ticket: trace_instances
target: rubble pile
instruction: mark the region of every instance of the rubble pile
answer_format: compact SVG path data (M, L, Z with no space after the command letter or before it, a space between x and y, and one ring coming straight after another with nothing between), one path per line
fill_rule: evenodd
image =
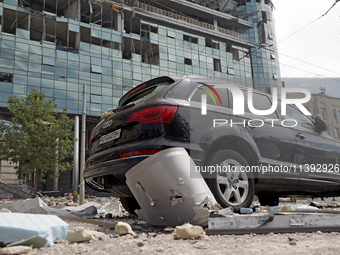
M111 252L110 244L116 239L128 246L133 243L141 251L162 252L169 248L159 247L155 248L150 246L150 240L157 239L161 237L168 242L175 240L179 242L190 239L197 249L210 249L207 243L200 242L209 240L211 235L253 234L258 233L314 232L321 236L324 232L340 231L340 214L333 210L319 210L319 208L337 208L338 204L334 201L330 202L322 202L314 201L310 203L296 204L287 204L282 206L264 207L255 201L250 208L240 208L240 214L234 213L233 208L222 208L217 202L200 173L195 172L195 165L193 161L183 148L172 148L153 155L135 166L126 173L127 184L141 209L135 211L136 215L131 215L123 209L119 199L114 197L101 198L97 197L90 197L86 199L84 204L80 205L72 200L72 194L62 197L46 197L23 200L11 201L2 200L0 204L0 247L0 254L28 254L34 248L33 253L41 247L47 254L54 250L54 246L67 246L72 247L75 254L92 251L87 249L79 251L82 244L91 244L105 240L102 247ZM11 250L11 245L17 247L28 246L20 250L16 248ZM296 240L292 239L288 245L296 245ZM59 254L57 248L54 254ZM154 180L148 176L155 176ZM73 193L76 198L78 193Z
M273 214L277 218L277 222L283 222L273 211L280 213L290 213L294 210L298 212L297 208L311 209L315 210L315 207L310 206L308 203L295 205L293 204L275 207L261 207L258 205L251 207L253 212L249 214L237 214L228 208L219 211L210 215L208 228L190 224L188 223L174 227L156 227L143 221L137 216L127 214L122 207L122 214L118 217L114 209L115 204L107 206L107 202L120 204L118 198L96 198L94 197L86 201L88 208L97 203L101 206L106 206L103 210L96 215L82 218L73 215L71 218L80 220L66 220L65 223L68 227L66 235L58 240L54 238L54 243L50 247L36 248L30 248L32 244L37 243L37 234L24 240L20 240L19 244L30 244L27 246L15 246L24 248L5 247L12 242L0 240L1 247L0 254L17 254L17 251L27 254L31 253L38 254L54 254L55 247L86 247L106 245L117 240L127 246L134 244L141 251L145 251L164 252L172 248L164 244L173 240L178 242L187 240L191 243L193 248L201 250L209 249L209 241L211 237L212 222L216 226L230 222L234 222L239 225L235 225L229 230L233 231L238 227L247 226L249 234L252 226L259 228L257 223L259 219L263 224ZM43 199L45 205L41 208L49 207L50 208L54 207L61 211L65 208L84 208L81 206L67 206L64 204L68 198L56 197ZM15 201L0 203L0 207L4 205L14 208L13 204L18 203L27 203L35 205L40 204L31 200ZM298 246L302 239L292 238L286 243L291 246ZM294 220L290 217L290 224L301 225L300 216L295 215ZM0 215L20 214L14 211L10 213L0 212ZM157 243L156 239L159 240L164 240L163 245ZM329 222L336 219L332 217L325 219ZM324 235L324 231L318 231L320 237ZM115 214L111 219L107 217L108 214ZM52 205L48 207L48 201L53 201ZM46 237L40 236L41 239L47 241ZM1 211L11 211L9 208ZM38 252L41 248L44 252L42 253ZM97 223L102 222L102 227ZM241 210L247 213L249 210ZM318 218L324 216L319 214ZM156 248L151 245L153 242ZM253 222L252 219L258 219ZM328 202L324 202L326 206ZM38 214L30 214L34 216ZM254 233L253 237L257 237ZM171 235L172 239L168 239ZM82 244L86 246L79 246Z

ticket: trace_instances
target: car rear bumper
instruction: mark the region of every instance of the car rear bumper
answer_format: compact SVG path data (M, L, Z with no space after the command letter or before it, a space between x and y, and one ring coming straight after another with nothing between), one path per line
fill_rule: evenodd
M109 160L109 161L99 163L89 167L85 169L84 177L87 184L92 188L96 190L102 191L106 191L114 194L118 196L132 196L132 194L125 182L126 182L125 173L140 162L151 155L143 155L141 156L136 156L125 158Z
M172 138L162 136L157 138L148 140L131 143L107 149L90 157L86 162L90 164L85 170L84 174L84 178L87 184L92 188L96 190L109 192L121 197L129 197L133 196L131 192L128 188L125 182L126 182L125 173L133 167L151 155L142 155L120 158L109 158L110 155L118 155L123 152L147 149L157 149L162 150L175 147L183 147L188 151L192 151L189 141L179 140ZM98 162L100 158L102 161Z

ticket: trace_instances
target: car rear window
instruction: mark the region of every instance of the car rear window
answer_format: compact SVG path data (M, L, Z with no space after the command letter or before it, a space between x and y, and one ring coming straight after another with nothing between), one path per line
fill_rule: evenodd
M119 107L127 105L132 103L136 103L144 101L152 97L158 93L156 92L158 92L167 85L172 83L174 82L167 81L165 82L158 83L145 89L141 90L136 93L131 97L121 103L121 105L119 105Z

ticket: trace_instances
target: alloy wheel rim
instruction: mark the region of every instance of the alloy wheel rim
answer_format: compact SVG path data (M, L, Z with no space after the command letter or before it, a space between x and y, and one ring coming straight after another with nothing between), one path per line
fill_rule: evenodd
M220 194L226 203L232 206L236 206L240 205L244 202L247 197L249 190L249 184L248 177L246 173L240 169L242 165L237 161L232 159L228 159L223 161L220 165L221 171L217 172L217 184Z

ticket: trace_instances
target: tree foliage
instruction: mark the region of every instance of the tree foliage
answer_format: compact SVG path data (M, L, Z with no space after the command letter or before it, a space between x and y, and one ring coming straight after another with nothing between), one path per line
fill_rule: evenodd
M35 196L36 192L37 181L43 181L43 178L47 175L52 178L58 176L60 172L71 169L73 165L69 162L65 161L65 157L72 154L73 146L73 134L72 129L74 121L67 116L66 108L61 112L57 113L57 104L53 104L53 99L46 100L45 93L32 89L32 92L24 97L20 97L12 96L8 97L8 108L12 116L10 124L3 122L0 123L0 130L3 135L0 144L1 154L0 158L3 160L8 160L19 164L16 168L17 172L18 178L23 178L28 174L37 173L35 180Z

